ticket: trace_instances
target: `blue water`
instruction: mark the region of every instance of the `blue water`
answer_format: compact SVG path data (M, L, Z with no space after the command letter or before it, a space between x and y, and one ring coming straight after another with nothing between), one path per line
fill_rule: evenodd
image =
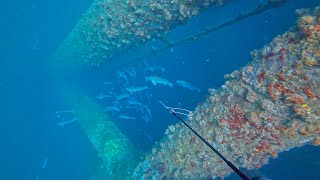
M97 162L96 153L79 124L74 123L62 129L56 126L57 120L55 116L55 111L64 108L51 82L47 60L72 29L81 15L90 5L91 1L59 1L50 2L31 0L29 1L1 2L0 19L1 28L0 35L0 118L1 122L0 131L0 179L7 180L34 180L38 174L40 180L72 179L81 180L89 179L95 170ZM165 67L165 72L155 73L173 82L178 79L186 80L202 90L199 93L178 87L154 86L145 81L144 71L145 67L142 62L128 65L123 65L117 69L110 69L107 64L96 70L84 73L79 79L83 80L81 87L93 98L101 92L119 92L123 87L116 72L124 72L130 68L135 70L138 75L129 82L141 86L148 85L148 92L136 98L146 103L153 113L148 123L140 118L142 113L133 114L131 110L124 110L125 114L130 114L138 118L134 120L119 119L114 114L114 121L125 135L140 149L147 150L164 135L164 131L168 126L177 122L157 101L161 100L170 105L193 110L199 103L203 102L208 93L207 88L219 88L224 82L223 76L243 66L251 60L250 53L253 49L259 49L269 42L277 35L283 33L295 24L296 18L293 11L298 8L311 7L319 4L319 0L292 0L282 7L273 9L211 33L206 37L193 42L176 47L145 60L150 66ZM258 171L249 173L258 173L272 179L320 179L320 151L319 147L306 146L285 152ZM235 2L231 1L223 7L209 10L190 21L187 25L176 29L169 33L166 37L173 40L178 40L209 25L218 24L238 14L255 6L257 1L249 2L242 0ZM147 43L144 48L151 48L161 46L158 41ZM129 58L139 53L134 51L114 59ZM104 81L113 81L113 91L103 84ZM233 174L229 179L238 179ZM42 163L48 157L47 164ZM102 102L98 101L102 105L107 105Z

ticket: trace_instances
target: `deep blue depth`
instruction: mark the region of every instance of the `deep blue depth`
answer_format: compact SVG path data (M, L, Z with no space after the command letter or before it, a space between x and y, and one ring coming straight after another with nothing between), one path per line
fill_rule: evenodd
M7 180L34 180L38 174L41 180L71 179L82 180L90 179L95 170L97 163L96 153L79 124L75 123L65 128L56 127L55 111L64 107L51 81L47 60L72 29L81 15L89 6L91 1L59 1L50 2L33 0L31 1L1 1L0 12L0 118L1 122L0 131L0 179ZM190 82L201 89L199 93L178 87L154 86L145 81L141 62L128 65L123 65L117 69L110 69L106 63L99 69L82 74L79 78L82 82L79 86L93 98L100 92L109 92L108 88L103 85L103 81L110 80L114 82L116 90L121 85L117 83L117 71L122 71L127 68L134 68L137 73L135 84L149 87L147 92L150 96L150 107L152 111L152 117L149 124L138 118L134 120L125 120L114 117L114 121L128 138L140 149L148 151L156 141L162 138L165 130L168 126L177 122L157 101L162 100L169 105L182 107L191 110L203 102L208 94L207 89L212 88L219 88L224 82L223 76L245 65L251 61L250 52L255 49L259 49L271 41L273 37L286 31L295 24L297 18L294 14L295 9L300 8L313 7L318 4L320 0L289 0L286 5L249 18L230 26L211 33L206 37L193 42L179 46L153 57L145 59L150 65L164 67L166 71L161 75L171 81L181 79ZM320 151L319 147L307 146L285 152L258 171L249 173L263 175L271 179L320 179ZM185 26L179 27L166 35L169 39L175 40L202 29L209 25L219 24L242 11L251 10L259 1L251 1L241 0L234 2L230 1L222 7L209 9L198 17L193 19ZM128 58L138 53L134 51L114 59ZM151 48L159 46L156 42L149 42L143 48ZM46 168L42 169L43 161L48 156ZM236 175L232 175L226 179L237 179Z

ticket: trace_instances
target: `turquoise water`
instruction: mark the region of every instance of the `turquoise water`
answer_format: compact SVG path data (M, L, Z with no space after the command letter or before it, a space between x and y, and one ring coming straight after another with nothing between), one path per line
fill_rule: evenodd
M56 124L62 120L56 117L56 110L66 110L61 101L60 94L56 93L50 74L50 68L47 60L71 30L91 2L87 1L56 1L51 3L39 1L2 2L0 21L2 29L0 34L1 40L0 100L1 123L0 178L5 180L26 179L64 179L89 179L96 169L97 159L95 150L91 145L78 122L67 124L62 129ZM316 0L303 1L292 0L281 7L264 12L213 32L198 40L171 48L156 55L132 64L124 64L111 69L108 64L103 64L100 68L84 73L74 79L86 93L104 107L116 107L121 110L114 110L111 114L115 123L128 138L140 149L148 151L154 143L162 138L165 130L168 126L177 122L157 101L161 100L170 105L192 110L199 104L203 102L208 93L208 88L219 88L224 82L223 76L251 61L250 52L254 49L259 49L269 42L277 35L283 33L293 26L297 18L294 14L295 9L315 6L320 3ZM247 172L266 176L271 179L320 179L319 169L320 165L319 147L305 146L281 154L257 172ZM173 30L166 37L172 40L178 40L188 35L203 29L207 26L218 24L245 11L255 7L258 2L237 1L228 3L222 7L210 9L192 20L186 25ZM148 87L133 99L148 107L143 110L139 108L130 108L127 101L112 105L115 97L125 93L127 87ZM152 49L161 46L159 41L150 41L146 45L114 59L138 57L142 54L144 49ZM165 85L154 85L146 80L146 76L156 75L174 83L173 87ZM178 86L175 80L184 80L200 90L193 91L187 88ZM101 94L111 96L112 100L102 100L97 96ZM72 115L64 115L67 120L72 119ZM238 179L234 174L229 179ZM122 73L129 80L124 80ZM146 109L152 113L146 117L148 113Z

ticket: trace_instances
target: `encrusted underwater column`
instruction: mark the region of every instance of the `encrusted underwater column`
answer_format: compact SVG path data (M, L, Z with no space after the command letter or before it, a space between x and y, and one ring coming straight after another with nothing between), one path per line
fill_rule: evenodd
M276 158L279 152L283 152L292 148L302 146L308 143L318 146L320 145L320 7L310 10L305 9L297 11L300 15L297 25L282 35L275 37L272 42L261 49L252 52L253 61L243 68L225 76L227 82L218 90L209 90L210 95L203 104L197 107L187 122L213 146L238 167L250 169L258 168L267 163L270 158ZM228 166L188 129L180 122L166 129L166 136L159 142L139 165L133 174L133 179L203 179L229 176L232 171Z
M189 19L205 9L212 6L222 4L224 0L135 0L95 0L77 24L76 26L55 53L52 60L63 64L79 64L89 67L99 66L104 61L110 60L114 56L124 52L129 49L140 45L148 40L161 37L167 32L177 26L184 23Z
M136 166L141 155L131 142L123 135L121 131L108 117L99 106L87 97L72 97L70 103L74 109L75 116L79 119L81 125L98 154L99 160L100 161L97 172L95 174L92 178L92 180L99 180L103 179L114 180L124 180L128 178L133 171Z

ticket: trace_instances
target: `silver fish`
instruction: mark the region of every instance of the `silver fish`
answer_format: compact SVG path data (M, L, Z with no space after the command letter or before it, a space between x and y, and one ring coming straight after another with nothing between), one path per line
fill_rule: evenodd
M48 160L48 157L45 157L43 160L43 162L41 168L44 169L46 168Z
M150 81L153 85L161 84L163 85L167 85L171 87L173 87L173 83L169 81L168 80L161 77L155 76L149 76L145 78L147 79L146 80Z
M105 98L111 98L112 96L101 93L100 94L96 96L96 98L101 100Z
M137 118L134 117L132 117L125 115L119 115L118 118L125 119L133 120Z
M182 87L183 87L192 91L198 91L198 92L201 90L190 83L183 80L177 80L176 83Z
M142 91L148 89L148 87L146 86L142 86L144 87L130 87L126 88L127 91L131 93L141 92Z
M105 112L112 111L119 111L121 110L116 107L110 106L106 107L104 109Z
M115 100L119 101L125 98L129 98L130 94L121 94L115 98L117 99Z
M66 124L68 124L72 123L76 121L78 121L78 119L76 118L74 118L70 120L57 123L57 126L59 126L63 128Z
M128 104L132 105L143 106L145 106L143 104L135 100L130 100L129 99Z

